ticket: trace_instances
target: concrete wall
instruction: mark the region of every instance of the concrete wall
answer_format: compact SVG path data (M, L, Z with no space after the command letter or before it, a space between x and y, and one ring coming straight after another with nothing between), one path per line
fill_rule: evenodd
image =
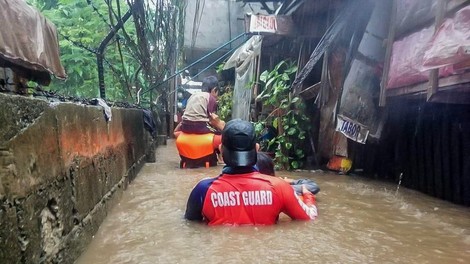
M196 22L194 24L197 5L197 1L193 0L187 1L185 19L184 42L185 47L190 47L194 37L193 30L196 30L195 48L206 50L212 50L220 46L233 38L244 32L244 22L238 19L244 19L244 11L242 8L242 3L231 0L211 0L201 1L199 8L199 12L203 14L196 18Z
M195 19L197 4L197 0L186 0L187 4L185 14L184 43L185 61L187 65L203 57L222 45L239 35L245 31L243 18L245 13L241 3L234 0L210 0L200 1L199 12L200 16ZM207 58L189 69L191 77L198 73L230 50L243 42L242 37ZM213 69L206 74L202 75L199 79L200 81L205 76L215 74ZM222 59L218 64L215 64L213 68L222 63ZM194 29L196 34L192 33Z
M133 179L145 162L146 153L153 153L154 143L149 134L144 128L142 111L137 109L112 109L112 121L106 122L101 107L63 103L51 105L43 100L0 94L0 263L72 263L85 248L113 205L120 199L122 193Z

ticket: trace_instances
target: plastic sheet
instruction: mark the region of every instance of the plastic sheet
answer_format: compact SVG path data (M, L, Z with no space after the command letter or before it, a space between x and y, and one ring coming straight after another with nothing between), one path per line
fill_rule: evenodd
M395 88L413 84L427 81L429 77L429 72L422 70L424 53L428 47L433 35L434 29L433 27L428 27L407 36L400 40L394 42L393 44L387 88Z
M434 16L437 4L437 0L397 0L397 15L395 24L397 32L403 32L407 31L411 28L413 28L422 23L428 20L432 20Z
M429 79L429 69L424 68L424 54L429 49L434 31L433 27L427 27L400 40L394 42L390 64L387 88L397 88L416 84L428 81ZM439 77L445 77L455 73L451 64L439 69Z
M31 71L32 73L28 72L24 72L25 77L30 77L40 83L46 85L50 82L50 78L49 74L53 74L58 78L65 79L66 75L60 61L56 27L46 19L37 11L22 0L11 1L7 0L0 0L0 22L1 26L0 35L0 59L7 61L13 65L22 67L24 71Z
M456 12L453 18L446 19L439 29L434 34L434 26L430 26L422 29L403 38L394 42L393 47L388 80L387 88L396 88L420 83L428 81L429 77L429 70L439 68L439 77L445 77L456 73L453 65L470 60L470 6L467 6Z
M456 12L453 18L449 18L445 20L432 39L429 47L424 54L423 61L423 69L425 70L444 67L445 66L456 64L470 59L470 6L467 6Z
M235 67L235 82L233 96L232 119L239 118L243 120L250 120L250 105L252 93L251 86L248 90L247 87L252 80L254 69L254 58L259 55L261 51L263 36L255 35L248 40L239 48L235 51L233 55L229 58L225 64L224 69Z

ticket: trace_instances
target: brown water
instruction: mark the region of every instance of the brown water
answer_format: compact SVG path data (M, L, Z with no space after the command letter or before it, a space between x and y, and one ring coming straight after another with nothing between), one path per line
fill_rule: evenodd
M105 220L86 251L76 263L274 263L470 263L470 208L457 206L401 187L395 196L396 186L352 176L343 176L330 173L298 172L294 173L280 172L278 176L287 176L293 178L313 178L322 188L318 196L319 218L314 222L291 222L287 216L282 216L279 224L274 226L244 227L208 227L202 224L190 222L183 219L187 198L192 188L201 178L219 175L221 168L182 170L178 168L178 156L172 140L157 149L157 163L146 165L125 193L119 205L115 207Z

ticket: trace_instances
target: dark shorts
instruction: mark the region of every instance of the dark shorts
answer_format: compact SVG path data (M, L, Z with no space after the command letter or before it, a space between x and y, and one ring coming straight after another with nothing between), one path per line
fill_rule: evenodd
M200 122L182 121L181 127L181 131L185 133L192 134L205 134L210 133L219 134L221 133L212 127L206 122Z

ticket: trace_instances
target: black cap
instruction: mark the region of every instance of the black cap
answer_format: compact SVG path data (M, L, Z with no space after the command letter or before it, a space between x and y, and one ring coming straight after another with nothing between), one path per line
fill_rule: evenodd
M255 131L254 127L250 122L239 119L235 119L226 123L226 124L222 133L222 153L224 162L229 166L233 167L250 166L255 165L257 161L256 142Z

